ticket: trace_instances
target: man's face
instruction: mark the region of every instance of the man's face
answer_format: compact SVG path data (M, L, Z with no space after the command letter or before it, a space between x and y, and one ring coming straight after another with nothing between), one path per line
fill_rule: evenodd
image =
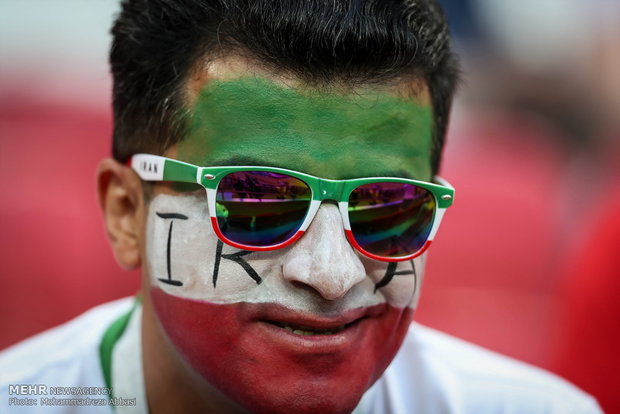
M147 210L146 257L150 300L163 330L181 359L231 400L257 413L351 412L366 389L381 375L401 345L417 301L423 270L423 258L394 264L373 260L359 254L347 241L337 205L325 202L305 234L291 246L270 252L241 251L219 241L210 224L205 191L175 192L156 190ZM382 176L394 176L430 180L431 110L423 92L418 98L398 96L397 90L360 89L346 92L322 92L309 88L289 87L263 77L241 77L208 80L193 101L188 135L165 155L201 166L236 165L262 165L286 168L330 179Z

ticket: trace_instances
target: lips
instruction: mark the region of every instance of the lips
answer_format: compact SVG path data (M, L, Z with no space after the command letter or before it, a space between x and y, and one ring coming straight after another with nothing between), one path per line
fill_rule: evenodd
M366 333L362 327L366 322L378 317L385 311L386 304L365 308L359 308L346 311L327 313L313 313L289 309L281 305L266 303L262 304L243 304L242 307L251 322L256 322L253 326L260 332L262 338L283 353L314 355L329 355L332 362L347 356L355 345L360 342Z
M333 335L344 331L367 318L379 316L384 310L384 305L365 308L359 308L332 314L319 314L293 310L280 305L267 303L263 304L246 304L245 309L250 317L259 322L263 322L286 330L295 334L303 336L324 335Z
M246 309L254 319L272 321L288 324L301 325L322 330L332 329L354 323L364 318L380 316L385 306L383 305L340 311L332 311L328 313L299 311L281 305L269 303L262 303L254 304L246 303Z

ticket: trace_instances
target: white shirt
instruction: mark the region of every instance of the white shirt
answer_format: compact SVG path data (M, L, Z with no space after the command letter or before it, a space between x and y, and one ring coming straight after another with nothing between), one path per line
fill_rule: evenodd
M359 414L544 414L602 414L595 400L567 382L552 374L414 323L411 327L399 352L382 377L366 392L354 413ZM109 398L101 361L101 340L109 325L132 310L134 298L127 298L96 307L68 323L35 336L0 353L0 412L17 413L114 413L112 406L96 406ZM115 411L119 413L147 413L142 367L140 333L141 309L136 306L124 331L113 347L111 359L111 385L113 398L123 398ZM59 392L74 392L76 395L60 395ZM37 405L20 405L32 401Z

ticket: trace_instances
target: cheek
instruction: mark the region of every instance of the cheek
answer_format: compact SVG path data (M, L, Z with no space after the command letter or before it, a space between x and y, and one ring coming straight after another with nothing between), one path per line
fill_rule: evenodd
M416 308L421 290L421 284L424 274L425 254L421 256L409 261L390 263L388 264L367 259L366 258L364 264L370 277L374 283L376 290L376 295L380 296L382 300L395 307L407 307Z
M214 233L210 223L205 198L193 196L173 196L160 194L153 199L149 207L149 214L147 222L147 242L146 251L148 270L152 286L157 286L169 294L188 298L203 299L215 302L241 301L248 292L257 287L257 281L251 278L238 262L226 258L227 254L240 252L222 244ZM259 274L260 269L254 272Z

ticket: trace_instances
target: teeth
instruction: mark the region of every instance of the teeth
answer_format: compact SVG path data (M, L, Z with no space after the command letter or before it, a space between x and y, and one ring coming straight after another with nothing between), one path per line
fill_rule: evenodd
M316 334L312 331L296 330L292 330L293 333L299 335L306 336L310 336Z
M299 329L288 325L282 326L287 330L297 335L305 336L318 335L330 335L341 332L345 329L345 326L336 327L330 330L320 330L320 331L308 329Z

